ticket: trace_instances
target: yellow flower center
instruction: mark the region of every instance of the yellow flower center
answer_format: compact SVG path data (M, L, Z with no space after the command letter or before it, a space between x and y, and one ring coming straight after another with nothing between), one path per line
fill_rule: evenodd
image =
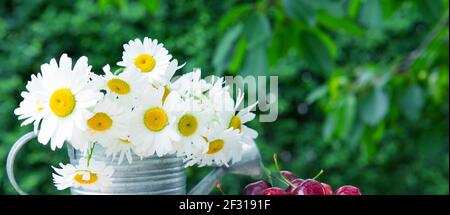
M230 129L232 126L234 129L238 129L241 130L242 125L241 121L239 117L235 115L235 116L232 117L230 121L229 125Z
M130 140L128 139L120 139L121 143L124 144L130 144Z
M74 180L79 183L82 184L91 184L95 183L98 179L97 174L94 173L90 171L86 170L80 170L82 171L77 171L77 173L74 177ZM87 172L89 173L89 178L88 180L84 180L83 178L84 174L82 173Z
M195 133L196 129L197 131L198 123L196 117L190 114L186 114L181 117L178 123L178 129L180 133L184 136L190 136Z
M108 88L113 92L120 95L124 95L129 93L130 91L130 85L126 82L122 80L117 78L110 79L107 83Z
M101 112L97 113L94 116L87 120L87 124L89 127L90 128L95 131L103 131L107 130L111 127L113 122L111 118L105 113Z
M216 139L216 140L210 142L209 144L209 148L207 154L213 154L218 152L223 149L224 145L224 140L220 139Z
M148 129L155 132L160 131L168 124L168 119L167 115L163 109L159 107L154 107L147 110L144 115L144 123L147 128Z
M164 103L168 95L170 94L171 90L166 86L164 86L164 93L162 98L162 102Z
M156 64L156 62L154 58L150 55L146 54L140 54L135 60L134 62L135 66L141 70L141 72L145 73L150 72L153 70Z
M51 95L50 102L50 107L52 111L56 116L61 117L65 117L71 114L73 111L75 107L76 103L75 97L70 90L71 89L62 88L58 90L57 90Z

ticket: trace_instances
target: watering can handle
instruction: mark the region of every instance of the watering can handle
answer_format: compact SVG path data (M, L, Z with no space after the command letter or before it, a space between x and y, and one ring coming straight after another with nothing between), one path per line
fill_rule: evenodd
M34 132L29 132L16 141L9 152L7 159L7 163L6 165L8 178L14 189L21 195L28 195L28 193L24 192L19 186L15 178L14 171L14 162L17 154L25 144L29 142L31 140L37 137L37 134Z

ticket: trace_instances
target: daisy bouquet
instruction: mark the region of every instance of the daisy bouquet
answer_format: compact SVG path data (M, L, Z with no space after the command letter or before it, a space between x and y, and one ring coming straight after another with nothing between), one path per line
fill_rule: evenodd
M26 87L26 91L21 94L23 100L15 112L23 126L33 123L39 142L45 145L49 144L52 150L62 147L66 143L87 155L80 159L78 165L60 163L58 167L54 167L54 183L58 189L87 186L100 190L113 182L109 179L114 173L114 168L92 158L93 149L99 145L104 148L105 155L119 164L123 162L133 162L133 153L142 159L151 156L161 157L172 154L183 158L186 167L191 166L229 165L240 160L242 156L242 145L253 141L258 135L256 131L246 126L245 123L254 119L255 115L251 111L257 103L241 109L244 94L239 90L235 100L231 94L229 86L225 85L223 77L212 77L209 81L202 79L200 68L175 78L175 74L182 66L169 53L162 43L145 37L144 40L134 39L123 45L124 50L122 60L116 64L120 67L113 72L108 64L103 67L103 74L98 75L92 72L87 57L81 57L73 64L72 59L64 54L57 60L53 59L41 66L41 72L32 76Z

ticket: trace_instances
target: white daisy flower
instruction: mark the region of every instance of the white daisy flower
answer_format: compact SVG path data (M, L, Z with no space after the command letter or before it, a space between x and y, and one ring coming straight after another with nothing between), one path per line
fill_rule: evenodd
M224 82L225 83L223 78L215 78L211 80L212 84L210 88L207 93L208 97L207 101L206 102L210 109L214 110L216 113L229 112L233 111L234 109L234 101L230 94L229 90L229 86L224 86ZM220 117L222 116L217 116Z
M162 43L158 43L156 39L153 40L149 38L145 37L143 43L140 39L131 40L123 46L124 50L122 58L122 61L118 62L117 65L125 67L133 71L141 73L145 77L151 81L159 81L165 77L168 66L172 57L168 52L167 48L164 48Z
M112 157L112 160L115 160L116 156L119 156L118 161L119 164L121 164L125 156L129 163L132 163L133 159L132 154L135 150L135 145L134 143L130 141L130 136L128 135L124 138L115 138L109 141L105 144L104 145L105 149L105 153L107 157Z
M103 162L99 162L91 159L88 164L86 158L81 158L78 165L74 166L71 164L67 164L65 165L61 163L59 164L61 168L52 167L56 173L52 173L54 183L58 190L62 190L71 187L84 187L95 190L102 190L111 184L111 177L114 173L114 169L110 166L106 166Z
M173 77L176 71L182 68L185 64L180 65L179 67L178 62L175 58L174 60L170 61L170 62L165 72L159 76L155 76L154 79L151 79L150 82L151 83L156 87L167 86L171 84L170 81Z
M228 167L230 163L238 162L242 156L242 144L240 143L241 135L238 130L230 128L226 129L226 126L216 123L210 130L205 137L208 144L208 149L206 152L198 151L195 153L187 154L185 160L187 166L191 166L196 164L201 167L204 166L216 165L220 166L224 165Z
M224 109L226 110L217 112L224 121L224 122L228 124L230 128L238 129L242 133L244 138L256 139L258 135L257 131L253 129L246 126L245 123L249 122L255 118L255 114L251 112L253 108L257 105L257 102L249 106L238 111L238 109L242 102L244 98L244 94L239 88L236 102L228 103L225 104L230 105ZM227 111L231 109L233 111Z
M145 79L134 72L130 70L126 69L118 75L112 73L109 65L106 65L102 68L105 74L102 76L97 76L94 80L96 86L97 84L97 89L104 90L115 98L117 98L117 102L124 106L131 108L135 106L138 101L137 98L142 88L149 84Z
M163 103L167 97L172 90L172 85L170 81L176 71L184 66L184 64L180 66L178 66L178 64L177 60L172 60L170 63L169 67L167 68L167 72L162 76L155 80L150 81L150 85L151 83L153 87L158 88L164 88L164 93L162 99Z
M100 144L105 147L108 147L110 142L117 138L121 139L126 137L127 133L125 131L127 127L125 115L126 113L124 109L117 104L114 98L110 98L110 96L106 96L95 106L92 112L88 113L85 122L84 122L87 128L86 130L74 129L72 138L71 143L74 148L86 152L90 147L90 143L96 142Z
M208 148L208 145L204 137L207 134L209 121L212 114L206 110L204 110L201 104L194 100L185 101L178 105L183 111L177 112L176 121L171 125L178 135L180 140L173 143L176 149L178 157L186 154L190 154L195 151L199 151L206 152Z
M142 157L152 156L155 152L160 157L164 155L175 151L172 141L176 141L179 138L172 126L169 126L176 120L174 112L175 113L179 99L177 93L173 92L168 95L163 104L164 89L160 87L156 89L151 87L144 90L140 98L140 105L135 108L130 119L130 141L136 145L136 154Z
M44 109L41 98L42 96L37 93L42 85L42 75L40 74L30 76L32 80L28 82L26 86L27 92L22 92L21 95L23 99L18 108L14 110L14 113L19 116L19 120L26 119L21 124L21 126L24 126L34 122L34 132L37 133L39 124L44 116L42 109Z
M38 141L45 145L51 140L51 149L61 148L65 140L70 141L72 136L72 131L75 126L81 129L85 128L83 121L83 113L87 111L87 108L94 106L103 94L87 87L90 80L90 72L91 66L88 65L86 57L80 57L72 69L72 60L65 53L60 58L59 67L55 59L52 59L49 64L44 64L41 66L42 76L41 82L34 87L36 92L29 92L38 96L38 100L42 102L42 109L38 113L43 115L38 136ZM23 112L17 111L19 115ZM36 119L38 119L42 116L37 116Z
M184 99L200 99L200 100L204 99L204 93L210 89L213 86L205 81L206 80L201 79L201 70L199 69L194 69L192 72L185 74L180 77L170 85L171 90L177 91L180 96Z

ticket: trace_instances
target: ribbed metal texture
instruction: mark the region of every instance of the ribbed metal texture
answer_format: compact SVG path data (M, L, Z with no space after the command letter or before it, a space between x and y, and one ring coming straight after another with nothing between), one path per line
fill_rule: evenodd
M93 190L89 190L89 188L71 188L72 195L169 195L186 194L186 177L182 159L173 155L161 157L149 157L141 160L137 155L133 154L133 161L130 165L126 159L120 164L117 163L117 159L113 161L105 156L104 150L100 145L96 145L93 154L92 158L98 161L101 161L113 167L115 171L112 177L112 185L101 191ZM78 160L84 156L80 151L74 150L72 147L68 147L70 162L74 165L78 164Z

